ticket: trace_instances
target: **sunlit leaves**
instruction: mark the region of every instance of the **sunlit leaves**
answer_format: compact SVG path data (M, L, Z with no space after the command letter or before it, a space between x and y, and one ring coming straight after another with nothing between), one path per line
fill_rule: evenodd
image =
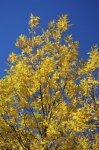
M12 52L13 53L9 55L9 60L12 64L13 63L17 61L17 55Z
M98 100L98 94L97 94L99 83L98 79L97 74L99 67L99 49L97 45L93 47L89 55L89 59L83 62L79 56L78 50L79 46L78 42L73 40L72 34L66 36L65 32L70 27L67 15L62 15L56 20L51 21L48 25L48 29L42 32L39 36L35 29L38 28L40 18L36 16L31 15L30 17L29 24L31 36L29 38L26 36L21 34L17 40L16 45L21 51L19 54L11 53L8 59L9 68L7 71L7 75L3 77L0 81L0 149L5 149L34 150L32 149L41 150L81 150L79 149L85 150L90 149L91 146L94 150L98 148L98 143L96 131L98 126L99 111L98 108L99 103ZM89 135L93 135L93 143L92 143Z
M40 18L38 16L34 16L31 14L29 22L30 27L33 28L37 27L39 23Z
M62 31L63 31L67 30L69 25L68 21L68 17L65 15L61 15L63 16L59 17L59 19L57 23L57 27Z

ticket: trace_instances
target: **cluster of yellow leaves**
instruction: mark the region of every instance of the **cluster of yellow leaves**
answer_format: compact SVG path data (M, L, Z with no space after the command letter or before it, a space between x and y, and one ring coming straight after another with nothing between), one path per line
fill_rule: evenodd
M99 49L97 45L96 45L94 46L93 46L90 53L89 52L89 57L88 61L84 64L83 69L78 72L85 74L83 73L89 73L93 71L94 71L94 70L99 68Z
M34 16L31 14L29 22L30 27L33 28L37 27L39 24L40 18L38 16Z
M13 63L17 61L17 55L12 52L13 53L9 55L9 60L12 64Z
M57 23L57 27L62 31L63 31L67 30L69 25L68 21L68 17L66 15L62 15L59 19Z

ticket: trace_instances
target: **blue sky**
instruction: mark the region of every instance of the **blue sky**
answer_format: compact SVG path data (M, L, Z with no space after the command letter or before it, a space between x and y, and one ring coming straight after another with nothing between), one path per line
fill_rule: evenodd
M4 71L7 67L7 61L6 61L8 56L12 51L16 52L15 42L18 37L21 33L23 34L27 34L28 32L28 22L30 14L32 13L32 14L40 16L41 20L41 23L42 27L47 27L47 23L51 20L62 14L69 14L69 18L70 22L74 25L69 29L69 32L73 34L74 39L79 41L80 43L80 54L83 58L87 59L87 54L90 50L90 47L95 44L99 44L99 0L0 0L0 77L1 77L6 74L5 73Z

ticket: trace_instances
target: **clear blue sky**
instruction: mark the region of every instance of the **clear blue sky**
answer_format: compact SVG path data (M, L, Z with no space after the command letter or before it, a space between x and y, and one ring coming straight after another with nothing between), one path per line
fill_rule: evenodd
M6 74L5 73L4 71L7 67L6 61L8 56L12 51L16 52L15 42L17 38L21 33L26 34L27 34L28 30L27 31L28 25L28 20L31 13L32 13L41 17L41 23L43 27L46 27L48 22L49 21L53 19L57 18L57 16L63 14L67 14L69 15L69 19L72 24L74 24L75 25L70 28L70 33L72 33L75 40L78 40L80 43L80 53L82 57L86 59L87 58L87 54L90 50L90 47L95 44L99 44L99 0L0 0L0 77L1 77Z

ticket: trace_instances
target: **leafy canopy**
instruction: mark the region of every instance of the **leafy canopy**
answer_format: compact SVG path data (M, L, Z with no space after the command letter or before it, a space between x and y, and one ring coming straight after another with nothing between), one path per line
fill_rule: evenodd
M21 53L17 54L13 52L10 54L8 59L9 67L7 75L0 79L0 149L3 150L48 150L79 150L98 149L98 145L99 145L97 129L99 125L98 123L99 113L98 107L99 103L98 101L99 97L98 93L99 91L99 49L97 45L93 46L89 55L89 59L86 61L79 57L79 51L78 53L79 46L78 42L73 40L72 35L67 35L67 29L71 26L68 20L68 16L64 15L60 16L56 21L51 21L48 25L48 29L44 30L39 27L40 18L36 16L30 15L29 26L30 37L21 34L16 42L16 46L21 49ZM42 30L42 34L38 34L38 30Z

